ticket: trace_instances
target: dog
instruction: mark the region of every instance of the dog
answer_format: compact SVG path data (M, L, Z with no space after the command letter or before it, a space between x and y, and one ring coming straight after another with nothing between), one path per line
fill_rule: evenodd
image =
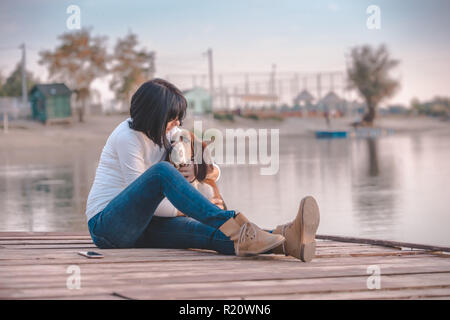
M175 133L170 139L171 149L167 155L166 160L172 164L178 169L183 166L193 164L194 166L194 173L195 179L189 183L193 186L209 200L216 198L222 200L223 204L220 208L227 211L227 207L220 193L217 185L214 179L208 178L208 174L212 173L214 169L211 155L206 142L194 143L196 139L194 133L184 129ZM201 161L194 161L194 156L201 153ZM195 153L196 146L199 150Z

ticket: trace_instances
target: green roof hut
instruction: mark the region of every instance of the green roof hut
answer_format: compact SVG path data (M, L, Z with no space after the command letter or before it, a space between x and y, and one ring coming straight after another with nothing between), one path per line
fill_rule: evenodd
M195 87L191 89L183 91L184 96L187 101L187 111L193 115L212 113L212 99L209 91L199 87Z
M53 84L39 84L34 86L30 91L29 97L31 104L32 114L32 118L46 123L63 120L70 120L72 116L70 100L72 92L64 83L55 83Z

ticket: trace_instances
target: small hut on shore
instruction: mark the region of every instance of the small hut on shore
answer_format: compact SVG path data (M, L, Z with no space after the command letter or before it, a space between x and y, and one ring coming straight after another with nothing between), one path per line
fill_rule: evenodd
M303 107L307 107L313 104L315 98L314 97L309 91L305 89L296 96L293 101L293 105L296 106Z
M71 120L72 114L70 100L72 92L64 83L54 83L52 84L39 84L34 86L30 91L29 95L31 104L32 116L33 119L47 123L55 121L60 121Z
M209 92L205 89L199 87L195 87L188 90L183 91L183 94L187 101L188 112L195 115L211 113L212 111L212 98Z
M318 102L317 106L319 111L324 112L330 112L334 113L337 112L341 114L344 114L346 110L345 109L345 101L341 98L334 92L330 91L327 95Z

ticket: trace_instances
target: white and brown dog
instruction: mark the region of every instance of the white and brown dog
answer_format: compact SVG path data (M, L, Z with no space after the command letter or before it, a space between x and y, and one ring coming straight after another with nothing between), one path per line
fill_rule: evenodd
M173 164L177 169L185 165L194 164L194 173L195 179L190 182L193 186L209 200L214 198L223 200L216 183L214 175L214 167L211 155L209 150L207 147L209 143L199 141L192 132L183 129L173 134L170 140L172 147L171 152L168 152L166 160ZM226 210L228 209L223 201L223 205L219 205L222 209ZM197 157L197 161L194 161L194 157ZM198 148L197 153L195 152L195 148Z

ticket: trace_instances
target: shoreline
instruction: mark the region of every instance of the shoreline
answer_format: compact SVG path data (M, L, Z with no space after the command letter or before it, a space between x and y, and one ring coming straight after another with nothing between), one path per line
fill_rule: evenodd
M0 125L0 144L3 150L13 150L25 148L52 148L83 147L87 145L104 145L109 135L120 122L126 119L128 115L109 115L107 116L92 116L82 123L74 122L70 125L56 124L46 126L39 122L28 120L16 120L10 121L8 133L4 133ZM313 137L316 130L354 130L349 124L355 120L351 118L339 118L331 120L331 127L327 128L324 118L287 118L283 120L257 120L238 118L234 121L226 121L215 120L211 116L205 117L186 118L182 127L192 130L194 121L202 121L202 129L215 128L223 132L227 129L250 128L257 129L279 129L280 137L288 136ZM450 122L427 117L407 116L385 116L377 119L375 128L393 130L395 134L420 134L434 132L450 132Z

